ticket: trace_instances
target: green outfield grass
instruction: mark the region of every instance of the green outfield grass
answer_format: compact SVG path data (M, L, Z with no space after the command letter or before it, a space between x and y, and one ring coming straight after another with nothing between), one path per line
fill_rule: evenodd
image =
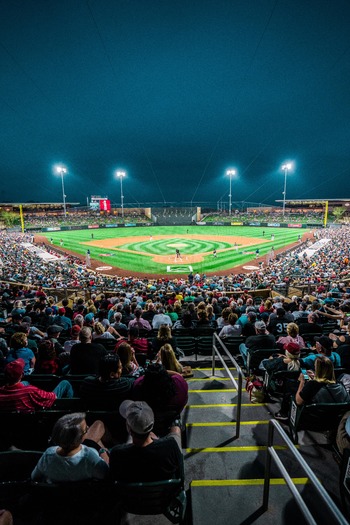
M255 250L259 248L261 257L266 255L273 247L276 251L298 241L298 236L310 230L253 227L191 226L177 226L167 227L136 227L96 229L50 232L44 234L48 239L52 238L55 246L60 246L60 239L63 239L63 248L73 251L84 258L89 247L92 259L101 261L101 266L116 266L132 273L164 274L188 273L190 265L195 272L209 274L239 266L255 258ZM107 248L92 246L90 242L108 239L116 239L116 243L125 238L125 243ZM208 253L201 262L192 263L185 258L195 254ZM245 247L245 241L250 238L255 238L265 242ZM169 262L165 263L154 262L153 256L169 256ZM175 251L178 246L182 256L182 262L175 262ZM132 241L132 237L147 237L144 241ZM217 258L213 258L213 249L217 249ZM225 236L226 240L221 240L219 236ZM165 239L160 236L173 236ZM239 247L234 246L235 239ZM270 239L274 234L274 240ZM232 241L226 237L232 237ZM213 236L218 237L216 241ZM131 250L126 252L122 250Z

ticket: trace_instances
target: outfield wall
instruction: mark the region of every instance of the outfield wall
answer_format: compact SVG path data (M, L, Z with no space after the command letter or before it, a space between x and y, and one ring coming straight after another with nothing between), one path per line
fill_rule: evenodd
M254 227L293 228L305 229L310 228L319 228L324 226L318 223L291 223L261 222L219 222L221 221L209 222L202 221L192 224L199 226L250 226ZM149 227L153 226L162 227L156 224L145 222L134 223L130 222L131 223L92 224L65 226L60 226L41 228L27 228L26 231L38 231L45 232L68 231L90 229L121 228L130 227Z

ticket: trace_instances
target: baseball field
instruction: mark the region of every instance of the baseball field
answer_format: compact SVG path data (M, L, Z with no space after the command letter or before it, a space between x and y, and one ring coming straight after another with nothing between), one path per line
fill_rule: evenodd
M267 227L217 226L162 226L143 227L105 228L52 232L44 233L45 237L56 246L79 255L85 262L88 249L90 253L90 259L96 263L92 267L102 272L114 269L122 269L133 274L162 275L186 274L190 271L208 274L214 274L247 264L246 271L251 271L260 264L265 263L272 249L275 254L298 242L299 235L309 234L309 230Z

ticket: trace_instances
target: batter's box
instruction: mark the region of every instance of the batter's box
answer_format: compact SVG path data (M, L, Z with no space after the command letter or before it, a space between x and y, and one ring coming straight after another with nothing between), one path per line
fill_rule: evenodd
M193 267L190 265L168 265L167 268L167 272L170 273L185 273L183 272L188 271L192 272L193 271Z

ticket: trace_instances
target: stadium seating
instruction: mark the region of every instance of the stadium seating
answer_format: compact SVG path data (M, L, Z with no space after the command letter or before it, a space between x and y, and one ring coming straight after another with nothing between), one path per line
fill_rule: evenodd
M290 408L289 427L291 436L295 444L298 444L298 432L301 430L306 430L315 432L336 431L339 425L341 419L345 412L350 411L350 403L316 403L308 405L304 405L298 406L292 397Z

